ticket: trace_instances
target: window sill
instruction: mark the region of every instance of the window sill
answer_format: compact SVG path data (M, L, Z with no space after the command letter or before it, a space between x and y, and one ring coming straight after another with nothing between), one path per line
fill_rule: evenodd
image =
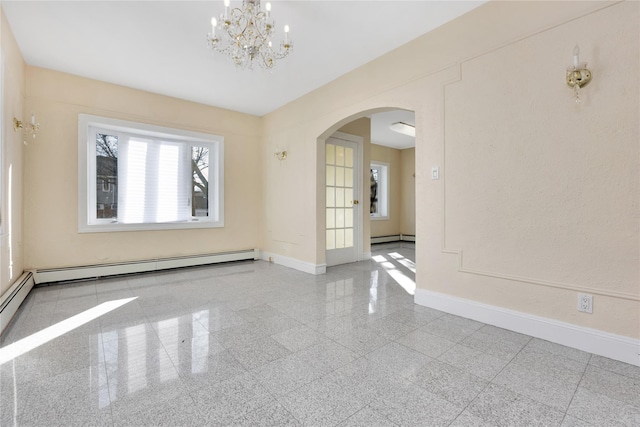
M376 221L389 220L389 217L387 216L373 216L369 218L373 221Z
M119 224L115 223L103 224L80 225L78 229L78 233L92 233L115 232L146 231L175 230L213 228L220 228L224 227L224 221L189 221L191 222L169 223L139 224Z

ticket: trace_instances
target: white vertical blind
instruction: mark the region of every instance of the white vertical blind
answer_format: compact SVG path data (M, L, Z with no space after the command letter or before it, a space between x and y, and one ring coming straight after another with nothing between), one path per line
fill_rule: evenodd
M118 200L119 210L118 221L124 223L157 223L189 220L191 216L190 201L190 148L187 144L141 138L136 136L127 136L119 140L118 166L119 174L119 195Z
M162 222L183 221L191 218L190 189L191 184L190 175L190 166L191 150L190 145L163 141L156 145L158 155L156 175L155 195L154 199L156 203L155 210L155 222ZM150 212L150 217L153 217L153 212Z
M140 223L144 222L144 218L146 191L145 187L146 174L148 141L133 138L129 139L123 138L119 138L118 149L118 178L119 182L118 205L119 213L118 218L119 222L126 223Z

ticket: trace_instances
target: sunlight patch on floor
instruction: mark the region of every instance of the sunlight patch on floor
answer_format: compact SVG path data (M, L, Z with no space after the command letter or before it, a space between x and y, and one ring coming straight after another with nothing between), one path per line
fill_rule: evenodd
M415 281L409 277L392 262L387 260L388 259L381 255L376 255L371 257L375 262L379 263L394 280L399 285L410 295L415 295L416 285ZM415 263L396 252L388 253L388 256L405 268L415 274Z
M46 328L7 346L0 349L0 365L10 361L40 346L77 328L87 323L136 299L137 297L109 301L101 304L71 317Z

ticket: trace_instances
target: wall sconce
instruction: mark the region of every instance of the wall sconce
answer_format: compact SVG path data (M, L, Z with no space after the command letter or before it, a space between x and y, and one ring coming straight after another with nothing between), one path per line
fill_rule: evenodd
M591 71L587 69L587 63L580 63L579 58L579 48L576 44L573 54L573 66L568 68L567 71L566 79L568 86L574 89L575 95L575 100L576 104L581 104L580 93L580 89L591 81L592 76Z
M40 124L36 122L35 116L36 115L32 114L30 124L29 122L25 128L23 122L14 117L13 120L14 127L14 131L18 131L18 129L23 129L24 136L30 135L32 139L35 139L39 129ZM23 142L26 144L26 141Z
M287 159L287 151L285 150L281 150L283 151L277 151L274 155L277 159L281 161Z

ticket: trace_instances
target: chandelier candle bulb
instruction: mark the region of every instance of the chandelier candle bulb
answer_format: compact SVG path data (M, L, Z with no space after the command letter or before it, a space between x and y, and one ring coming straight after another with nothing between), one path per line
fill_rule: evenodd
M270 17L271 9L271 5L268 1L265 5L266 15L268 19Z
M31 117L31 125L34 126L35 126L36 122L35 120L35 116L32 112Z
M580 104L582 102L580 96L582 87L587 85L591 80L592 76L591 72L587 67L587 63L580 63L579 55L580 51L578 45L576 45L573 51L573 66L567 68L566 80L568 86L574 90L576 104Z

